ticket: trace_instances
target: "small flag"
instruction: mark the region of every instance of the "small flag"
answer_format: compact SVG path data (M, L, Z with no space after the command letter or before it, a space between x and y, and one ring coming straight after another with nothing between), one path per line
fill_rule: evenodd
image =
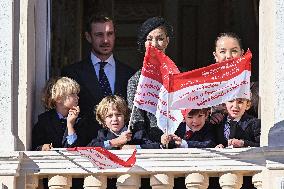
M183 117L180 110L168 110L168 102L172 99L168 99L169 95L168 94L169 84L170 86L169 74L180 73L177 67L173 61L161 51L152 46L149 46L146 51L145 55L142 69L134 100L134 106L141 109L151 113L155 115L157 119L157 124L159 128L163 131L167 131L168 134L173 134L183 119Z
M80 153L78 154L89 159L93 164L93 165L99 169L110 169L121 168L130 167L134 166L134 165L136 161L136 148L133 153L128 160L125 161L109 151L101 147L76 147L74 148L67 148L67 151Z

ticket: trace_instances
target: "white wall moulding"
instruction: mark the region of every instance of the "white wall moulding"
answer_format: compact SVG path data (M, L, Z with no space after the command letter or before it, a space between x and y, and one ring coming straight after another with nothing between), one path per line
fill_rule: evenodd
M85 187L106 188L106 178L111 177L118 177L117 184L120 188L139 188L142 177L150 178L150 185L158 188L162 187L173 188L173 179L177 177L185 177L185 184L187 187L206 188L209 177L220 177L220 182L231 187L239 187L242 183L242 176L253 176L253 182L257 188L261 188L263 184L271 182L277 183L275 178L283 178L284 168L284 148L280 147L263 147L261 148L209 149L161 149L137 150L137 161L133 168L126 168L108 169L104 170L95 168L89 160L73 153L68 152L64 149L59 151L48 151L42 152L38 151L4 152L0 152L0 182L6 180L1 178L8 176L17 178L24 175L30 177L27 183L31 188L39 184L33 179L48 178L53 178L52 185L61 184L66 188L70 187L70 179L75 178L85 178ZM122 158L127 158L132 154L132 150L111 151ZM60 183L63 178L64 183ZM276 175L272 178L270 175Z

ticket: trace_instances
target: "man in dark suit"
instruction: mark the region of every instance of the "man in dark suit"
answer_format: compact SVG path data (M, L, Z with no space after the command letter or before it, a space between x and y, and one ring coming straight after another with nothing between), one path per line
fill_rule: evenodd
M62 72L62 76L71 77L79 83L81 88L79 95L79 104L81 111L81 115L89 117L93 119L95 125L91 125L97 127L96 132L100 127L96 122L95 124L93 109L102 99L102 98L108 95L120 95L126 99L127 93L127 87L128 79L134 74L134 70L114 58L113 53L113 49L115 41L115 30L113 20L103 15L94 15L88 20L85 36L87 40L91 45L91 53L86 59L63 68Z

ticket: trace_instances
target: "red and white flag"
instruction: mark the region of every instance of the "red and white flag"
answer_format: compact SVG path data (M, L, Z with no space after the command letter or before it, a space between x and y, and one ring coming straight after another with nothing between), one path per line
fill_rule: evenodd
M251 61L252 55L249 49L243 57L227 60L220 63L216 63L206 67L183 73L177 74L172 75L170 80L171 82L169 92L170 90L171 101L170 105L171 109L186 109L184 108L198 109L215 106L230 100L237 98L243 98L250 99L250 87L251 65Z
M121 168L130 167L134 166L134 165L136 161L136 148L134 151L130 158L129 159L125 161L109 151L101 147L77 147L73 148L67 148L67 151L79 153L82 156L87 158L91 161L93 165L99 169L110 169Z
M158 127L163 131L167 131L168 134L173 134L182 120L183 118L180 110L172 110L168 111L168 107L167 104L170 99L168 95L169 83L169 74L175 74L180 73L174 62L161 51L151 46L147 48L144 59L141 74L137 88L134 100L134 106L149 112L156 115ZM167 117L167 111L170 114Z

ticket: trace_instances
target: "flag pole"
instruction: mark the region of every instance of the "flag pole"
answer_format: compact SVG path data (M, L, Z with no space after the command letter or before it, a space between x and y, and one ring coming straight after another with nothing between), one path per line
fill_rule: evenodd
M169 93L167 93L167 120L166 131L167 136L168 135L169 121ZM168 84L168 88L169 86L169 80L167 84ZM166 90L168 90L167 88Z
M128 125L128 131L130 131L131 125L133 130L132 119L133 121L133 116L135 107L134 102L131 110L131 112L130 119Z
M166 131L166 135L168 135L169 125L169 99L170 101L169 96L170 81L171 77L170 79L171 74L168 75L167 89L165 90L169 91L167 93L167 122ZM167 143L166 148L168 148L168 144Z

